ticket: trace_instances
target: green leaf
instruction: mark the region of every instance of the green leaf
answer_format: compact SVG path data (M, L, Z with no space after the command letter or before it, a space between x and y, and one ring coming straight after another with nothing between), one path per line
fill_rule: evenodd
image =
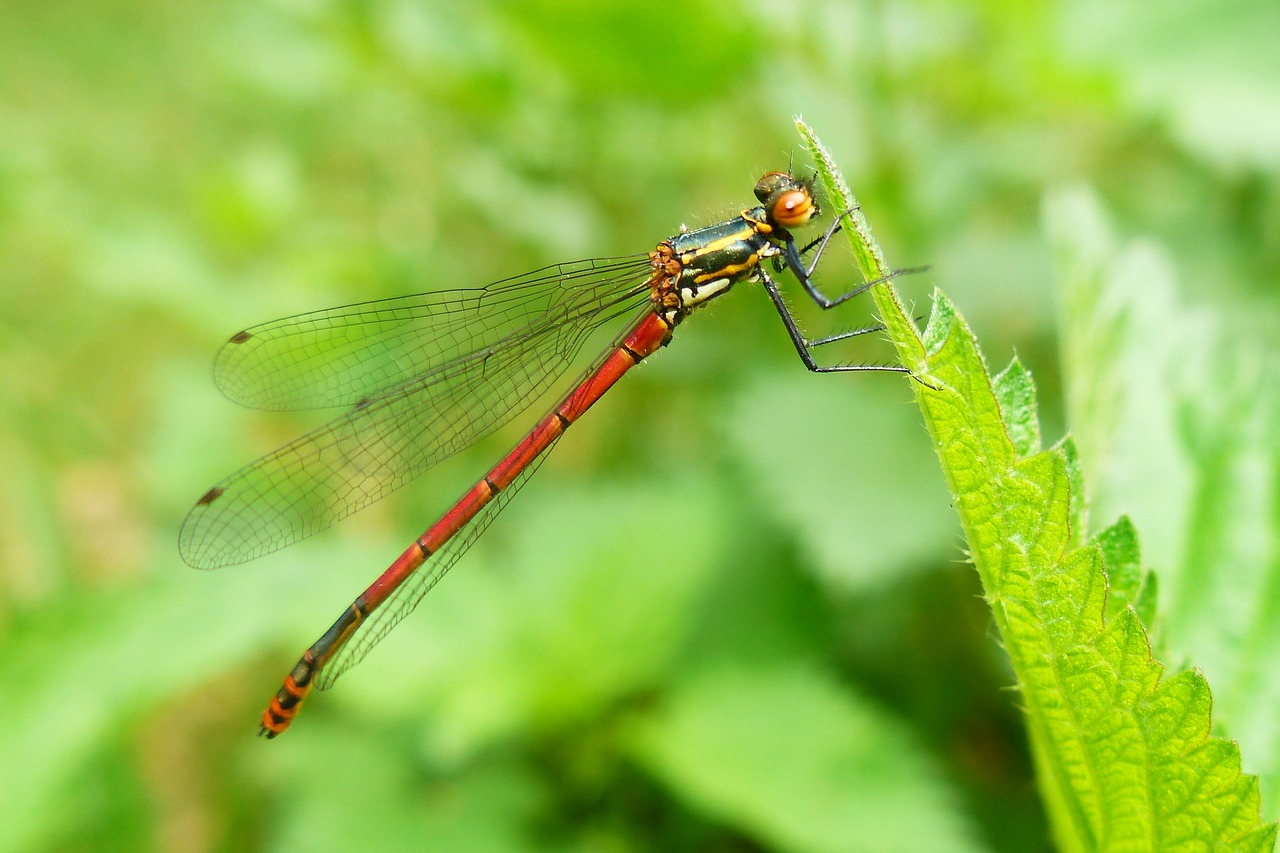
M1097 199L1087 190L1073 189L1053 193L1045 203L1046 224L1059 256L1066 395L1086 466L1101 475L1091 480L1095 505L1131 516L1147 547L1147 563L1161 567L1160 643L1202 669L1215 687L1215 730L1240 740L1247 768L1260 771L1265 815L1275 817L1280 801L1280 767L1271 759L1280 748L1274 710L1280 699L1280 538L1275 533L1276 495L1280 486L1280 409L1274 347L1250 337L1245 324L1229 321L1203 305L1184 305L1178 296L1175 272L1166 249L1147 240L1121 241ZM1150 582L1143 594L1153 607L1154 593Z
M1077 547L1080 543L1080 538L1088 529L1087 505L1082 464L1076 443L1070 435L1062 440L1060 447L1063 453L1070 488L1069 521L1069 528L1072 539L1069 544Z
M1108 603L1107 620L1111 621L1126 607L1132 606L1145 625L1152 625L1155 615L1156 599L1154 574L1142 568L1136 529L1128 517L1124 517L1098 534L1095 539L1101 550L1111 593Z
M1073 547L1083 532L1082 471L1072 444L1024 456L1019 450L1031 447L1023 427L1009 427L1004 414L1018 412L1006 379L999 397L968 325L942 294L923 337L913 327L889 284L873 287L875 302L903 360L918 380L912 384L952 493L999 634L1010 658L1023 701L1040 786L1058 845L1065 850L1272 849L1277 827L1260 822L1257 778L1242 774L1237 745L1210 735L1210 695L1202 675L1188 671L1163 681L1143 626L1132 609L1108 608L1105 554L1137 564L1136 539L1116 530L1102 542ZM865 277L882 277L889 270L859 210L846 230ZM825 189L852 211L858 208L829 156L808 127L798 122L816 161Z
M995 377L994 386L1000 408L1016 452L1021 456L1027 456L1042 450L1034 378L1016 357L1006 369Z
M903 403L905 388L885 380L849 384L836 396L824 382L796 382L794 371L781 371L748 384L724 419L725 429L739 452L740 466L760 495L761 508L791 531L806 560L830 587L842 590L866 589L909 570L919 570L952 557L957 532L955 518L947 506L945 487L928 452L927 438L916 429L914 410ZM858 446L873 445L882 450L873 454L849 447L846 424L858 422ZM829 483L841 486L841 500L815 499ZM864 484L895 483L894 489L863 488ZM871 540L877 547L864 547Z
M635 727L632 751L649 770L698 808L742 828L772 848L790 851L967 851L980 849L960 814L954 796L923 749L902 724L818 670L794 665L759 668L736 666L698 673L675 691L659 711Z

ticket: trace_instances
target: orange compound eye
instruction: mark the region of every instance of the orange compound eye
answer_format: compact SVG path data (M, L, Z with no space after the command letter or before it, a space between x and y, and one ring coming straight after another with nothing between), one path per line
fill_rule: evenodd
M801 188L785 192L778 197L770 211L772 219L779 225L785 228L792 228L804 225L816 214L816 207L810 194Z

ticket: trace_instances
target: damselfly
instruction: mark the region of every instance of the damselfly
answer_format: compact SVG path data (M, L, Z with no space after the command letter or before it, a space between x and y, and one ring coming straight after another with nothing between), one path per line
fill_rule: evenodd
M556 264L479 289L424 293L303 314L249 328L232 336L215 359L215 382L237 403L265 409L344 408L344 413L232 474L207 491L190 510L180 533L180 552L192 567L212 568L244 562L296 542L373 502L496 430L555 384L593 330L624 317L629 319L612 344L529 433L391 564L302 656L263 714L260 732L271 738L286 730L313 685L323 690L368 653L421 599L493 520L564 432L626 372L670 341L674 329L697 307L747 280L762 284L807 369L819 372L905 369L878 365L818 365L812 349L872 330L858 329L815 340L804 337L767 268L790 270L810 297L823 308L835 307L880 281L866 282L835 298L827 298L813 284L811 273L840 222L839 216L820 239L801 250L790 233L819 215L811 181L769 171L755 185L757 205L719 224L678 233L645 254ZM815 256L807 267L802 256L812 248Z

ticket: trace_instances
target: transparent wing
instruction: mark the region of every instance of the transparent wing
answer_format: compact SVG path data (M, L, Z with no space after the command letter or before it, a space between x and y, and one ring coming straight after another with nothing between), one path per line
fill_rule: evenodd
M315 683L319 689L327 689L335 683L340 675L358 663L405 617L414 610L420 601L484 532L489 525L548 456L558 442L558 438L536 457L503 489L479 510L469 523L438 549L412 574L360 625L315 677ZM616 350L633 326L634 321L615 339L574 382L580 389L586 379L595 373Z
M597 303L602 293L614 292L649 272L647 254L622 257L584 260L549 266L478 289L442 291L367 302L297 315L252 327L233 336L217 355L214 368L216 385L233 401L256 409L283 410L351 406L394 387L412 377L432 372L446 364L515 337L532 324Z
M344 672L357 664L404 618L415 609L420 601L484 532L490 524L546 458L557 443L557 439L484 506L467 525L437 551L430 555L425 563L399 586L392 595L359 626L353 635L315 676L314 683L321 691L330 688Z
M552 387L596 328L649 302L648 290L634 264L622 290L614 270L581 280L573 292L509 336L480 349L462 354L360 401L349 410L225 478L208 491L189 512L179 537L180 553L189 564L203 569L241 563L299 541L377 500L492 432ZM559 279L543 279L541 285L558 289Z

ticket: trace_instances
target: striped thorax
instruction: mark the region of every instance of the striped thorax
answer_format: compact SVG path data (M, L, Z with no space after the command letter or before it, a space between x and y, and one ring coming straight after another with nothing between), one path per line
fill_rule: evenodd
M783 255L782 247L789 238L789 229L805 225L820 212L809 183L783 172L769 172L756 185L755 194L762 205L741 212L736 218L695 230L686 230L660 243L649 255L654 272L650 282L658 313L673 327L699 305L726 292L736 283L758 278L761 261Z

